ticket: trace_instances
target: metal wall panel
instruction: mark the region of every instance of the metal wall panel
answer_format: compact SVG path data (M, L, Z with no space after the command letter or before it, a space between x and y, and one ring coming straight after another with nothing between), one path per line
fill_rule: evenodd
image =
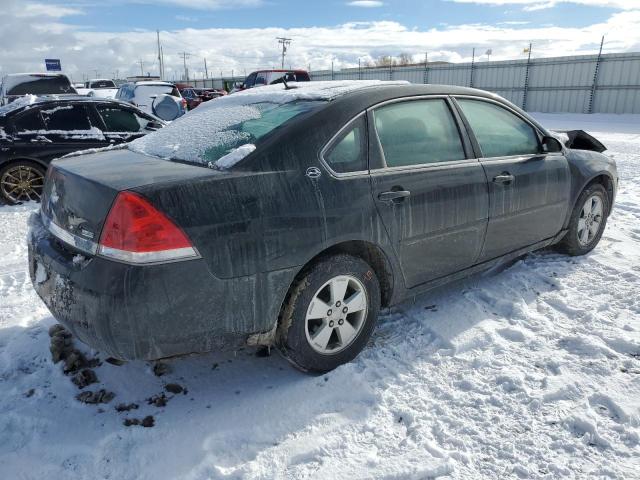
M597 84L593 89L598 55L587 55L531 59L528 69L529 73L528 86L525 92L527 59L491 62L480 61L473 64L473 87L491 91L522 107L526 95L527 111L588 113L591 105L591 113L640 113L640 52L616 54L602 54L598 69ZM424 66L402 66L337 70L333 73L329 70L311 72L312 81L353 79L406 80L413 83L423 83L426 76L428 83L464 86L470 86L472 78L472 65L467 63L429 65L426 74ZM224 79L216 78L191 82L198 86L206 85L221 89ZM225 78L226 81L242 81L241 77Z

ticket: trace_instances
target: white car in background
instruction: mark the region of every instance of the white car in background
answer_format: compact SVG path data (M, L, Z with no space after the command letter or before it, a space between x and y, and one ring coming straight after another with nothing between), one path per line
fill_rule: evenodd
M113 80L107 79L92 79L84 83L84 88L78 90L80 94L98 98L106 98L110 99L115 98L118 91L118 88Z
M140 81L136 82L129 82L121 85L115 97L116 99L128 102L136 106L147 113L154 115L166 121L172 121L183 115L187 112L187 102L181 95L177 87L172 83L161 81Z
M66 75L58 73L17 73L4 76L0 88L0 105L5 105L24 95L58 95L77 94L77 92Z

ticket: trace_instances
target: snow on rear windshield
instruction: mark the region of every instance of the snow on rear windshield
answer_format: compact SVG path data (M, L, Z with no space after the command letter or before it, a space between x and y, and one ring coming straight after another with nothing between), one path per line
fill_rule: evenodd
M317 101L296 101L283 104L264 102L245 105L228 105L221 101L217 107L205 108L198 108L166 127L132 142L128 147L134 151L171 160L178 160L207 165L212 164L233 151L246 144L253 144L272 131L298 115L318 107L323 102Z
M209 165L236 150L243 145L253 144L270 132L297 116L349 92L387 85L408 85L407 81L388 81L369 80L357 81L300 82L290 89L285 89L282 84L254 88L206 102L166 127L129 144L129 148L134 151L167 159L173 159ZM248 149L243 149L231 156L235 162L240 152L246 153ZM222 163L226 166L228 157Z

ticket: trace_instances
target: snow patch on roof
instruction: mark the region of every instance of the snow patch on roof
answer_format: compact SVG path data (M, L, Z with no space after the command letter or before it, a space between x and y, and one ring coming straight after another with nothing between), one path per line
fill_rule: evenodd
M300 100L308 100L329 101L348 93L360 90L385 86L409 85L407 81L354 80L353 80L339 81L296 82L290 84L291 89L285 89L284 84L277 84L249 89L219 98L212 102L206 102L200 105L197 110L205 110L222 106L246 105L265 102L282 104Z

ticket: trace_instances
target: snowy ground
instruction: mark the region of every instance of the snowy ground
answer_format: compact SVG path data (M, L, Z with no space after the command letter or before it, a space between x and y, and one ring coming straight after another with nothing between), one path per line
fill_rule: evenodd
M640 478L640 117L538 115L543 123L554 128L582 127L597 134L617 161L622 180L615 209L599 248L585 258L570 258L546 251L530 255L507 268L471 278L394 308L383 317L371 345L352 363L320 378L301 374L276 355L262 359L249 350L181 359L171 362L173 372L157 378L148 364L134 362L119 367L105 363L96 369L101 387L116 392L116 399L101 408L76 402L77 389L50 358L47 328L55 322L31 288L26 269L26 218L33 205L0 208L0 479L68 479L349 478L421 479L438 476L449 478ZM160 392L168 381L186 386L188 395L174 395L164 408L148 406L144 399ZM123 426L124 418L155 415L155 427ZM113 406L121 402L137 402L141 409L118 414Z

